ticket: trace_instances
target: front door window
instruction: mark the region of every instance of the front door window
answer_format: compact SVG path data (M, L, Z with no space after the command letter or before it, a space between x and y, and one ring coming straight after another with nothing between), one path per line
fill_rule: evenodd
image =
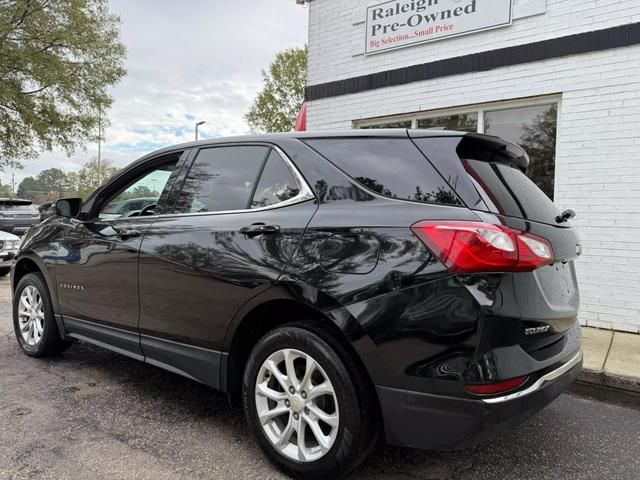
M138 216L142 213L150 212L158 202L161 194L165 187L177 162L172 162L146 172L130 183L123 189L102 204L99 214L100 219L105 220Z

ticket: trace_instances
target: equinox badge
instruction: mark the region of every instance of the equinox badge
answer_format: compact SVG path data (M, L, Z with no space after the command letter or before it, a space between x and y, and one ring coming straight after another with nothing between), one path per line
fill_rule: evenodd
M548 332L550 328L549 324L544 326L528 328L527 327L524 331L525 335L529 336Z

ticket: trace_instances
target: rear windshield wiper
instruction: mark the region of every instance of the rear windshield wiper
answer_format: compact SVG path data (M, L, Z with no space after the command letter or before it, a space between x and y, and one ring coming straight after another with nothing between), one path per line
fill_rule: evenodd
M558 223L563 223L576 216L576 212L571 209L567 209L555 217L555 221Z

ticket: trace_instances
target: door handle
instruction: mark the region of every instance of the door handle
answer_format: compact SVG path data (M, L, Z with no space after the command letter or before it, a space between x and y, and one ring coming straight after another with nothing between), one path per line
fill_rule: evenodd
M141 235L141 231L134 229L123 229L117 231L117 235L122 239L125 240L131 238L137 237Z
M259 235L263 235L274 234L279 233L280 229L279 225L266 225L262 223L256 223L249 226L242 227L239 231L243 234L249 237L254 237Z

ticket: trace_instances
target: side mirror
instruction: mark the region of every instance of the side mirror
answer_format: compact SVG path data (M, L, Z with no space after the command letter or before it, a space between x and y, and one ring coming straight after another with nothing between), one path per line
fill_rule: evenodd
M58 216L73 218L77 217L80 212L83 202L82 198L66 198L56 200L55 205L55 214Z

